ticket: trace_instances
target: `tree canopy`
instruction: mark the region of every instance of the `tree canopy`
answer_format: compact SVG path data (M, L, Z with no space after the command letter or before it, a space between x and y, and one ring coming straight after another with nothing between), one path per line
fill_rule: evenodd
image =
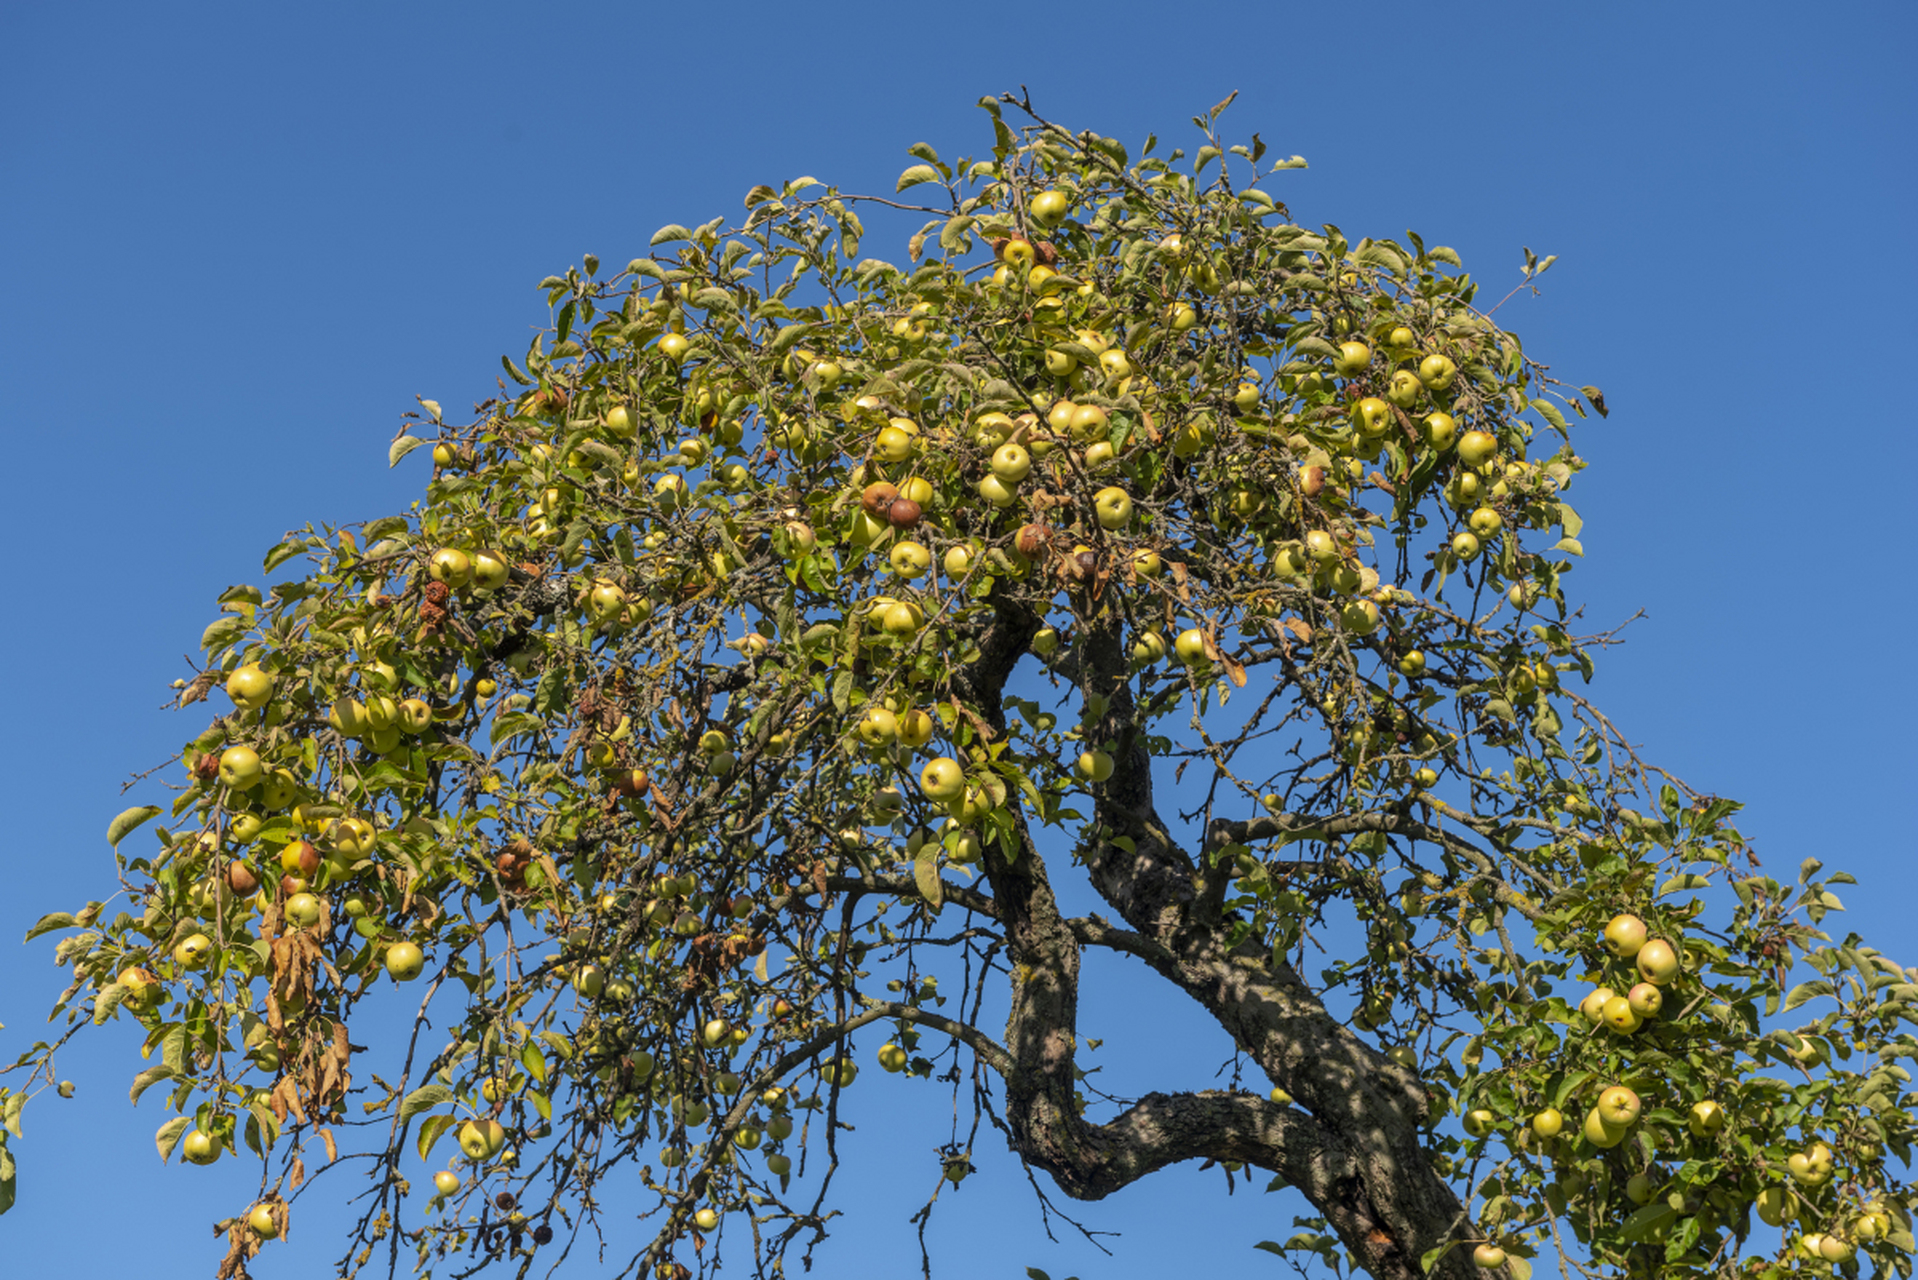
M857 1112L861 1067L914 1075L965 1114L931 1181L962 1182L976 1143L1002 1142L1067 1197L1095 1200L1177 1162L1203 1160L1299 1190L1318 1218L1269 1249L1302 1264L1392 1278L1529 1272L1541 1252L1595 1277L1911 1273L1910 1160L1918 972L1823 927L1849 877L1808 860L1787 880L1767 875L1731 822L1738 808L1646 762L1587 693L1610 632L1584 632L1566 578L1581 556L1574 436L1608 411L1598 387L1564 384L1496 322L1452 249L1295 223L1263 143L1230 144L1210 111L1192 153L1067 130L1010 97L988 100L990 151L950 162L922 143L890 196L853 195L809 177L749 191L741 221L663 227L623 270L585 261L542 282L552 321L469 416L423 400L389 455L431 449L434 476L411 510L356 526L308 525L266 554L267 584L226 590L178 704L219 710L164 774L176 797L114 818L118 889L39 923L72 973L57 1041L29 1047L0 1091L11 1130L69 1038L117 1018L146 1032L131 1096L163 1096L162 1159L261 1158L264 1194L227 1221L226 1279L281 1233L308 1178L366 1178L367 1205L340 1268L522 1274L600 1259L610 1205L636 1197L648 1238L619 1274L793 1273L827 1232L840 1117ZM1087 949L1125 956L1128 983L1172 985L1215 1021L1226 1082L1115 1098L1093 1087L1076 1012ZM873 221L924 220L891 262L860 256ZM396 983L419 1010L399 1028L358 1015ZM11 1204L15 1162L0 1133L0 1210Z

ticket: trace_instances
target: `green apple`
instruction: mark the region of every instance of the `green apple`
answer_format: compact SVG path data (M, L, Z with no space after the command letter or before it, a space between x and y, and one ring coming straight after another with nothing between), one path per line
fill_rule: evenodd
M1717 1133L1725 1127L1728 1117L1723 1107L1714 1100L1706 1099L1692 1105L1688 1118L1688 1127L1695 1136L1708 1137Z
M1617 1146L1623 1139L1628 1129L1623 1125L1609 1125L1603 1118L1599 1108L1595 1107L1588 1113L1583 1126L1584 1137L1595 1146L1604 1149Z
M428 574L431 579L456 589L466 586L472 578L473 568L471 559L465 552L444 546L433 553L428 562Z
M895 1043L887 1043L880 1048L877 1055L878 1060L883 1069L889 1073L897 1073L905 1069L909 1061L909 1057L906 1051Z
M1458 432L1456 420L1450 415L1442 412L1435 412L1424 418L1425 437L1427 441L1436 451L1443 452L1451 448L1456 441Z
M1462 1125L1469 1136L1475 1138L1484 1138L1493 1132L1496 1121L1496 1115L1489 1109L1479 1108L1465 1111Z
M1094 749L1084 752L1078 758L1075 764L1075 773L1083 780L1095 783L1103 783L1110 778L1114 770L1114 761L1106 751Z
M1507 1261L1507 1253L1501 1248L1491 1243L1480 1243L1475 1246L1473 1252L1473 1262L1476 1267L1486 1270L1496 1270L1505 1266Z
M1449 389L1453 384L1457 371L1455 363L1443 355L1433 354L1421 361L1418 373L1418 380L1428 389L1441 392Z
M1096 493L1093 500L1095 512L1100 525L1107 530L1115 530L1123 527L1130 521L1132 514L1132 500L1125 490L1116 486L1109 486Z
M1135 552L1132 559L1133 570L1137 577L1150 580L1159 578L1163 572L1163 561L1157 552L1149 549L1142 549Z
M423 971L425 960L423 952L418 945L409 941L402 941L392 945L387 949L384 962L387 972L396 982L409 982L418 977Z
M1394 422L1392 407L1384 400L1374 397L1367 397L1358 401L1355 410L1361 431L1368 436L1376 436L1384 434Z
M1480 539L1469 531L1461 530L1453 536L1450 545L1451 552L1461 560L1470 560L1476 557L1480 550Z
M255 1206L248 1215L247 1220L249 1226L255 1234L264 1239L273 1239L279 1236L280 1228L271 1211L270 1207L264 1204Z
M449 1170L441 1170L434 1175L434 1184L437 1194L442 1197L450 1196L459 1190L462 1184L461 1180L458 1175Z
M1070 201L1066 194L1055 189L1050 189L1034 195L1027 205L1027 213L1035 222L1048 229L1056 227L1066 219L1070 210Z
M322 914L322 905L317 897L311 893L300 892L288 899L285 906L285 917L291 923L300 928L306 928L318 924Z
M1624 960L1636 957L1648 938L1648 930L1643 920L1632 914L1618 914L1606 925L1603 935L1604 944L1612 954Z
M898 733L898 721L895 714L881 705L868 703L855 728L855 733L864 744L875 747L883 746L896 740Z
M1649 982L1659 986L1669 984L1680 972L1680 963L1675 950L1667 940L1654 938L1646 942L1636 955L1637 968L1642 976Z
M1766 1188L1760 1192L1755 1201L1755 1208L1759 1219L1768 1225L1776 1227L1781 1225L1792 1216L1790 1199L1787 1192L1782 1188Z
M1625 1185L1625 1191L1628 1198L1633 1204L1641 1206L1650 1203L1659 1185L1658 1181L1650 1172L1640 1172L1628 1178Z
M1564 1120L1562 1113L1553 1108L1548 1108L1535 1114L1531 1121L1531 1127L1535 1135L1543 1139L1549 1139L1555 1137L1562 1131Z
M1625 1127L1635 1122L1639 1117L1642 1105L1639 1096L1628 1087L1616 1085L1608 1088L1600 1094L1596 1110L1606 1125L1614 1127Z
M1615 995L1605 1003L1602 1013L1604 1024L1614 1033L1630 1035L1642 1026L1643 1020L1627 997Z
M1018 443L1007 443L995 449L988 463L993 477L1007 484L1015 484L1024 479L1031 469L1031 457L1026 448Z
M213 952L213 943L205 934L195 933L182 941L175 947L172 954L176 963L187 969L197 969L206 964Z
M1495 437L1485 431L1472 430L1466 432L1457 442L1458 456L1466 465L1476 467L1490 459L1497 451L1498 443Z
M1393 373L1385 397L1400 408L1409 410L1415 406L1423 395L1424 389L1417 376L1409 370L1401 369Z
M1426 667L1426 658L1421 650L1410 650L1400 658L1397 666L1400 673L1410 677L1417 677L1424 674Z
M229 677L224 687L232 701L242 710L257 710L270 700L274 687L274 678L263 670L257 663L250 663L237 668Z
M931 552L917 541L905 540L897 543L889 554L889 562L894 572L908 579L915 579L927 571L931 564Z
M775 1153L767 1156L765 1163L769 1172L782 1178L789 1174L792 1166L791 1157Z
M1369 366L1372 356L1371 348L1367 344L1357 341L1347 341L1339 345L1338 353L1333 362L1334 372L1341 376L1349 377L1362 371Z
M1208 661L1204 631L1197 628L1189 628L1181 633L1174 642L1174 649L1179 659L1188 665L1201 665Z
M603 993L606 983L604 972L598 965L586 964L577 969L572 978L572 985L576 993L581 997L588 1000L596 1000Z
M259 756L252 748L242 745L235 745L222 752L218 765L218 775L222 784L234 791L244 791L258 783L263 775L263 766Z
M1659 988L1649 983L1641 983L1633 985L1627 994L1628 1001L1633 1011L1641 1018L1655 1017L1662 1010L1663 996Z
M222 1144L211 1135L196 1127L188 1131L181 1142L182 1159L197 1165L210 1165L217 1161L222 1152Z

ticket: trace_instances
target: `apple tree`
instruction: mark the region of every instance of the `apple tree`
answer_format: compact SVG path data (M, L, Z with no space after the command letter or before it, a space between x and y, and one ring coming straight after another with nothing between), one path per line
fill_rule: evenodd
M469 416L424 400L390 454L431 449L433 478L411 510L354 527L307 526L266 554L267 583L228 589L180 708L212 707L167 778L176 795L113 820L118 889L38 924L71 974L59 1040L27 1049L4 1084L10 1128L70 1037L117 1019L146 1037L131 1092L164 1097L163 1158L262 1160L262 1194L227 1222L229 1278L281 1231L306 1180L337 1165L369 1186L340 1267L469 1273L598 1258L613 1198L636 1195L646 1235L629 1275L785 1274L826 1231L840 1117L857 1111L861 1068L908 1074L974 1118L926 1168L928 1193L966 1178L975 1142L999 1141L1067 1197L1092 1201L1185 1160L1255 1171L1311 1202L1310 1228L1264 1246L1302 1265L1393 1278L1529 1273L1542 1252L1593 1276L1911 1275L1912 1037L1918 973L1825 926L1848 877L1812 862L1774 879L1731 824L1738 807L1648 764L1588 695L1608 634L1581 634L1566 582L1581 553L1573 435L1607 411L1598 388L1563 385L1489 316L1453 250L1294 222L1262 143L1229 144L1205 115L1193 153L1062 129L1012 97L986 100L991 150L949 163L925 143L884 198L801 179L748 192L742 219L663 228L623 270L593 259L542 282L552 322ZM1228 1084L1108 1097L1087 1080L1076 1007L1088 948L1123 956L1128 983L1171 984L1215 1022ZM865 216L911 232L893 262L862 256ZM368 1017L399 986L408 1017Z

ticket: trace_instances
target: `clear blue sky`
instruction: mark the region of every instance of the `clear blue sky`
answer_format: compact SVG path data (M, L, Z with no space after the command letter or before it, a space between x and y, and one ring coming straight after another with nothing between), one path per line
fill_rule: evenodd
M62 984L47 943L14 943L38 914L101 896L111 869L102 833L127 775L164 759L200 721L159 711L225 584L258 579L261 554L290 526L401 510L424 484L424 452L388 473L384 445L416 394L469 404L546 315L533 285L588 252L624 263L659 225L737 214L746 188L808 172L857 190L887 190L919 139L950 155L987 147L977 97L1026 83L1051 117L1128 140L1169 136L1236 87L1227 124L1313 166L1274 180L1300 220L1454 245L1490 291L1517 282L1522 246L1560 255L1538 298L1515 298L1499 316L1567 381L1601 385L1614 413L1581 436L1591 467L1574 488L1588 558L1574 579L1594 626L1648 614L1601 669L1598 697L1652 754L1699 787L1749 800L1744 829L1778 872L1813 854L1863 880L1831 923L1917 963L1912 555L1913 412L1918 10L1909 5L1113 4L1082 9L825 3L782 6L17 3L0 19L0 436L6 449L3 769L14 798L0 854L0 1055L29 1042ZM124 1026L63 1060L80 1098L29 1108L19 1206L0 1223L0 1273L207 1277L219 1256L206 1225L248 1203L242 1162L161 1170L150 1142L159 1107L125 1105L137 1043ZM1045 1240L1023 1179L1004 1157L942 1205L930 1237L947 1275L1129 1277L1199 1266L1281 1272L1252 1242L1288 1235L1292 1204L1179 1171L1077 1212L1094 1228L1124 1231L1116 1260ZM855 1140L880 1162L840 1183L851 1219L822 1263L824 1275L916 1275L918 1254L905 1218L930 1189L941 1126L910 1108L931 1098L887 1079ZM1207 1084L1176 1032L1194 1025L1161 1001L1176 1034L1147 1037L1111 966L1087 994L1087 1035L1109 1034L1115 1081L1132 1092ZM333 1276L325 1206L303 1207L293 1242L268 1249L255 1274L290 1280Z

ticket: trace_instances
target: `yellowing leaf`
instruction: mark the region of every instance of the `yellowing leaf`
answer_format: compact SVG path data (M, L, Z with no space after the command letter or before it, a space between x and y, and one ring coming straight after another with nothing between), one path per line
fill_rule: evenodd
M940 182L940 174L931 165L919 164L908 168L901 174L896 187L896 191L902 191L911 186L931 182Z

